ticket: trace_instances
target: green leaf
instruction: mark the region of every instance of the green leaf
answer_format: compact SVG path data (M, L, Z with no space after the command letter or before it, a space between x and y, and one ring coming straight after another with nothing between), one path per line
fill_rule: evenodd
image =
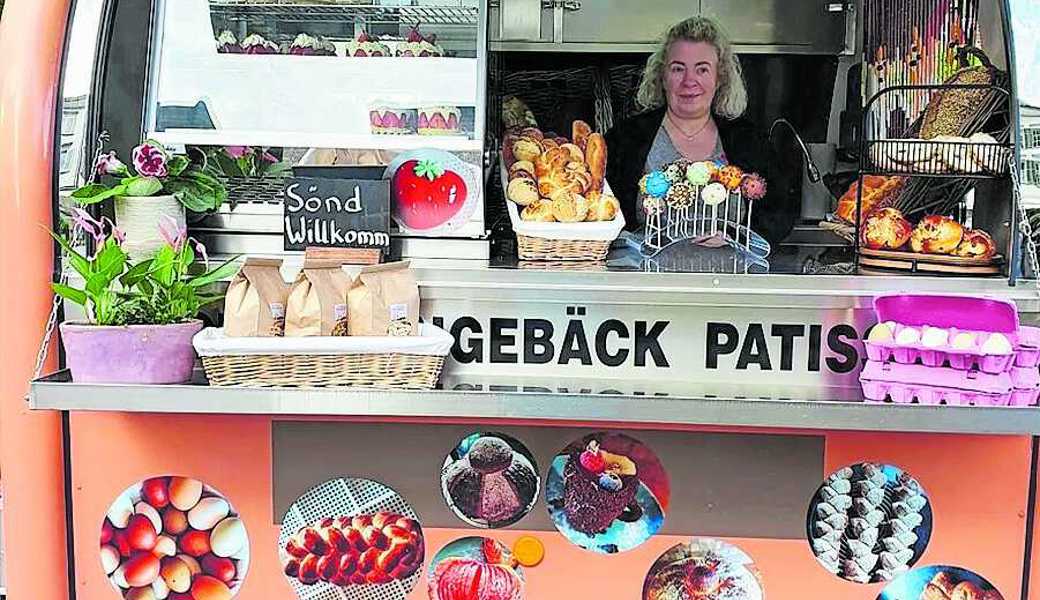
M235 256L209 272L189 280L188 285L194 288L205 286L232 277L237 271L239 267L237 263L238 257Z
M109 189L108 186L101 184L89 184L74 191L71 195L71 197L78 200L81 199L89 199Z
M156 194L163 189L162 183L157 177L136 177L130 179L129 183L125 184L127 196L138 197L148 197Z
M93 271L91 263L88 259L75 250L64 237L56 235L52 232L48 233L57 241L68 257L73 267L85 280Z
M92 205L103 201L109 198L126 195L126 186L119 185L112 188L105 188L105 186L100 186L103 190L98 192L91 196L78 196L73 195L74 200L81 205ZM95 189L90 191L97 191L95 186L87 186Z
M432 160L422 160L417 163L414 169L415 174L420 177L426 177L429 181L433 181L440 177L445 173L445 169L438 163Z
M142 280L146 279L152 269L153 259L148 259L134 265L120 277L120 283L127 289L137 287Z
M79 305L86 306L88 298L86 292L58 283L52 283L51 285L54 292L63 298Z
M190 164L190 160L188 157L181 155L177 155L170 158L167 164L167 168L170 176L179 176L187 169Z
M98 253L95 259L96 272L105 276L109 283L119 277L123 272L125 268L127 260L127 254L118 244L114 239L109 238L103 247Z

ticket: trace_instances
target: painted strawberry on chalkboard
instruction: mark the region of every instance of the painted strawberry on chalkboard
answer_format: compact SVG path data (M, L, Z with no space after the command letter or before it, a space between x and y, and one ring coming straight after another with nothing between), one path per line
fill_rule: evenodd
M393 177L393 195L396 205L395 215L402 227L418 231L426 231L448 225L460 212L466 204L468 189L465 181L458 173L444 168L439 162L432 160L409 160L401 165Z

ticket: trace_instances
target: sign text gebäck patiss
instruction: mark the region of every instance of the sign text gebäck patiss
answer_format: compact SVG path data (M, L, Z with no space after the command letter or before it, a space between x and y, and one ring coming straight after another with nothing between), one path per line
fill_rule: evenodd
M390 244L390 216L389 181L383 180L304 178L289 178L284 189L284 225L283 244L285 250L303 250L309 246L387 249Z

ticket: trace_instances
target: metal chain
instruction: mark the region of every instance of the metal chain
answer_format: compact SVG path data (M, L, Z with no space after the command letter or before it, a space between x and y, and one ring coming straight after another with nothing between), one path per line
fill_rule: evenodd
M46 359L49 354L50 344L54 331L57 325L57 318L62 301L62 297L54 292L50 313L46 325L41 345L38 352L35 365L33 379L40 379ZM59 283L63 285L67 284L69 277L68 270L63 259L63 266L59 279Z
M1015 203L1018 208L1019 230L1024 239L1024 244L1033 279L1033 284L1040 296L1040 262L1036 242L1033 236L1033 229L1030 223L1027 211L1022 200L1019 167L1015 160L1011 160L1009 169L1012 182L1012 191Z

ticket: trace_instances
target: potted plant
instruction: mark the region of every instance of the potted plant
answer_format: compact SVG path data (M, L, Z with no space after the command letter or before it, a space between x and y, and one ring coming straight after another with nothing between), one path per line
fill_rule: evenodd
M157 142L147 140L132 150L132 169L122 162L114 151L99 156L96 162L92 181L72 194L74 201L81 205L90 205L114 198L116 221L126 238L121 246L129 256L136 260L151 258L164 246L158 230L160 218L168 217L182 229L186 221L185 209L202 213L216 210L227 198L227 191L221 182L206 172L206 165L195 166L186 155L171 155Z
M163 217L158 226L163 244L154 257L131 264L124 246L125 238L121 230L108 220L96 221L83 209L73 208L71 236L53 234L70 265L84 281L82 289L59 283L52 284L54 291L64 299L84 307L88 321L62 323L59 329L73 381L86 382L156 384L184 383L191 378L195 357L191 339L204 325L196 316L205 305L221 299L223 295L206 295L204 288L233 274L237 267L230 260L211 270L204 246L187 236L186 229L170 217ZM80 254L72 241L81 231L93 239L94 252L89 255Z

